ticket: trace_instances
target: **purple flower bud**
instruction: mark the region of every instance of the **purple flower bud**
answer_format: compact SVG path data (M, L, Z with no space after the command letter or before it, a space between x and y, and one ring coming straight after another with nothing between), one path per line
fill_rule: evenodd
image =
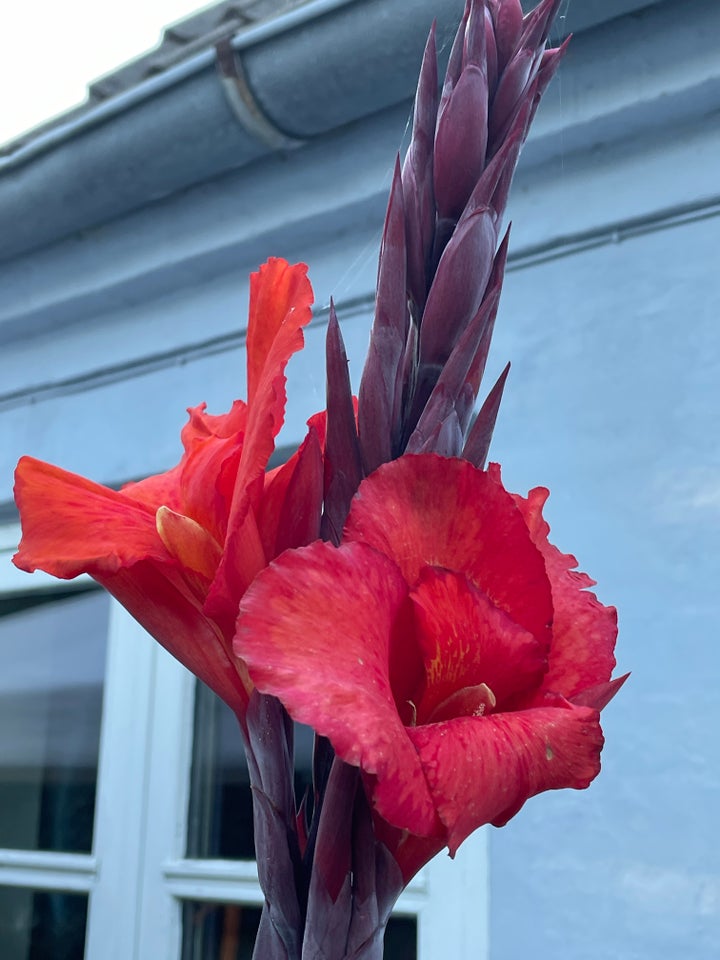
M470 13L471 0L466 0L465 9L460 24L456 33L446 69L441 100L441 108L449 96L458 80L463 66L464 40L465 29Z
M434 27L426 47L416 99L411 143L400 175L393 184L382 246L375 321L361 386L358 418L362 464L366 473L406 450L460 451L483 374L498 302L507 247L506 240L495 255L499 232L517 160L537 105L565 49L543 50L560 0L544 0L524 18L520 0L468 0L452 47L438 104ZM476 459L489 439L491 405L500 398L500 387L486 403L484 420L474 426L468 449Z
M463 458L468 460L476 466L482 469L485 465L501 399L510 366L508 363L486 399L470 431L462 453Z
M492 267L497 239L495 220L492 210L484 209L475 212L459 224L439 263L437 273L430 291L420 331L420 363L445 363L464 328L479 308Z
M474 0L471 4L464 32L463 59L463 70L472 64L485 70L486 65L486 45L485 12L484 4Z
M435 37L435 23L428 38L422 63L415 102L412 138L410 146L403 165L402 178L405 207L407 246L408 291L419 313L424 309L427 287L427 272L435 224L435 203L433 183L433 149L438 106L438 79Z
M491 109L489 121L489 143L496 143L500 132L508 126L529 80L535 59L536 53L533 49L521 49L513 58L501 75Z
M434 182L438 216L457 218L461 215L468 198L484 167L488 132L488 97L487 76L484 69L471 64L462 73L449 98L439 114L434 155Z
M533 101L533 105L527 122L528 126L531 124L542 96L553 77L561 61L565 54L572 38L568 36L559 48L547 50L543 53L536 80L536 88Z
M347 357L334 306L331 300L326 346L327 388L327 426L324 463L324 513L322 521L322 536L337 545L340 541L342 531L352 498L363 478L359 445L355 422L355 415L350 382Z
M484 7L485 38L489 99L491 103L495 93L498 77L498 54L493 21L489 9Z
M502 73L516 50L520 39L523 25L523 12L520 0L489 0L489 5L495 28L495 40L497 49L498 67L498 74Z
M523 28L519 44L523 47L539 48L544 44L548 37L553 22L561 4L562 0L542 0L524 19Z
M375 316L368 353L360 385L358 414L360 443L365 472L369 473L382 463L394 458L393 438L399 436L400 427L395 418L399 415L402 386L400 375L409 323L406 294L406 266L405 215L399 158L395 170L383 235L378 273Z

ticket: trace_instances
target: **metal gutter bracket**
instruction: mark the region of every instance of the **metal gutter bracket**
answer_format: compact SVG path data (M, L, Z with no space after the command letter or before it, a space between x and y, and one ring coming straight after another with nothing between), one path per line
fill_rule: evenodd
M231 37L225 37L215 44L216 61L221 83L231 110L242 127L252 136L272 150L291 150L303 146L307 141L289 136L273 124L261 107L249 84L242 60L238 52L232 48Z

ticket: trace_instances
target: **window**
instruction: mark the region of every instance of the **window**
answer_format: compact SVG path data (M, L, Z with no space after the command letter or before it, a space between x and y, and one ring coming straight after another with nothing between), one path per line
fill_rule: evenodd
M19 538L18 526L0 527L0 721L0 952L5 960L117 960L137 957L134 924L143 806L143 791L153 649L143 632L108 595L85 577L66 585L38 573L31 577L16 570L9 562Z
M0 639L4 668L0 676L0 950L3 960L241 960L249 957L262 899L252 854L245 766L233 716L219 701L152 640L126 612L86 578L67 585L37 574L30 578L8 564L20 532L15 526L0 529ZM446 954L460 960L481 960L486 955L487 907L485 834L481 832L465 844L454 863L442 855L425 868L402 895L386 937L386 960L433 960ZM309 768L309 731L298 731L298 786Z
M187 856L197 858L226 858L252 861L254 857L252 821L252 804L247 766L234 715L206 686L197 682L195 696L193 752L188 818ZM248 904L186 900L182 905L182 960L219 960L226 957L249 960L260 916L259 907ZM416 960L416 923L413 917L391 918L386 940L387 960ZM295 725L295 794L299 799L311 784L313 733L310 728Z
M0 596L0 782L0 940L5 960L34 960L41 957L81 960L84 953L89 894L96 868L92 852L98 772L99 743L110 601L102 592L81 587L73 590L5 592Z

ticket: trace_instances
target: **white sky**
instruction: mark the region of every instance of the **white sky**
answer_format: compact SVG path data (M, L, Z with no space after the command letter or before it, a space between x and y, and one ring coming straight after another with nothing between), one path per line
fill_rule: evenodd
M4 143L21 133L82 101L88 83L156 45L164 27L207 5L203 0L124 0L120 3L110 4L92 0L0 0L0 143Z

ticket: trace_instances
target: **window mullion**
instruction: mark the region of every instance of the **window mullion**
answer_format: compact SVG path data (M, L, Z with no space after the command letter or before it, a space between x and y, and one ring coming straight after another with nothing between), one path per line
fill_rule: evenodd
M403 913L406 905L416 905L418 920L418 960L432 960L444 956L452 957L456 960L488 960L489 950L488 828L482 828L465 840L453 861L446 853L440 853L424 869L426 881L424 897L420 901L410 888L399 900L397 913Z
M0 879L2 884L37 889L73 892L87 892L91 890L97 869L96 859L90 855L35 851L12 850L2 849L0 853Z
M154 689L154 708L148 733L149 759L142 883L142 897L137 906L139 949L137 960L179 960L181 940L181 905L165 876L164 865L181 859L185 854L192 743L192 732L195 678L162 648L157 647Z
M156 647L144 631L119 604L113 601L111 607L100 750L94 837L94 846L98 867L97 877L91 892L85 958L89 960L137 960L137 907L141 898L143 839L149 762L147 734L153 709L153 687L156 668Z

